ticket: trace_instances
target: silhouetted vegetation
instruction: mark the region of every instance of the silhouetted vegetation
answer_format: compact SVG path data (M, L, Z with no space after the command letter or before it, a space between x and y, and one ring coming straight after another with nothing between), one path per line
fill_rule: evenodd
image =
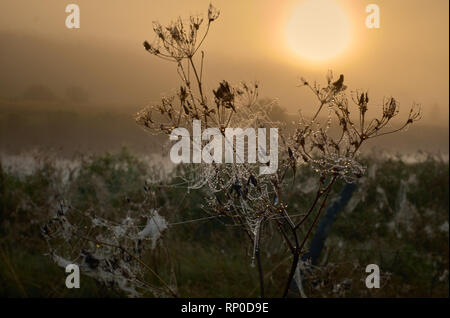
M449 249L448 216L449 170L448 163L429 156L409 164L397 158L387 159L365 158L369 173L361 180L350 203L339 215L326 242L326 247L319 260L320 265L304 286L307 296L313 297L448 297L448 271ZM41 224L57 211L62 200L70 201L79 211L97 211L95 215L103 215L115 219L145 198L145 179L153 179L155 175L153 168L124 150L119 153L75 159L73 163L65 165L59 158L36 157L34 170L12 169L4 158L0 165L0 213L1 217L0 294L9 297L116 297L125 295L85 276L81 277L81 288L69 290L64 285L66 273L46 256L48 249L40 233ZM168 188L163 190L155 188L154 204L160 206L159 213L171 224L154 250L142 258L164 279L169 280L175 275L180 296L193 297L258 297L258 278L251 265L251 245L239 227L231 226L230 220L220 218L176 225L177 223L205 217L202 207L203 195L197 191L186 194L184 189ZM279 238L269 237L262 252L267 296L278 297L289 268L289 260ZM313 200L316 184L312 173L301 167L294 183L285 194L292 206L301 206ZM377 263L382 271L381 288L369 290L365 287L365 266L370 263ZM336 198L343 185L339 184L330 196ZM172 266L167 266L169 258Z

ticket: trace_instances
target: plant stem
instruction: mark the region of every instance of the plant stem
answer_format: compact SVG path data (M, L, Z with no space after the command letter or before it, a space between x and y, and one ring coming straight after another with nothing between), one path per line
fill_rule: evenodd
M298 249L295 249L293 254L293 258L291 267L288 278L283 295L283 298L286 298L287 295L296 269L298 264L300 254Z
M338 177L334 176L327 188L325 194L325 196L321 204L318 212L312 224L309 228L299 247L298 243L297 243L293 253L293 259L291 268L289 274L288 278L283 295L283 298L286 298L288 292L299 261L299 257L303 249L306 242L317 222L326 203L330 192L331 192L331 188L337 178ZM297 226L293 230L296 234ZM315 205L317 201L313 204Z
M263 298L264 298L264 278L262 266L261 262L260 251L259 247L258 247L255 252L255 256L257 260L258 271L259 273L260 292L260 297Z
M204 97L202 87L202 83L198 74L194 63L193 62L192 57L189 57L189 60L195 75L199 90L199 91L201 98L202 105L204 105Z

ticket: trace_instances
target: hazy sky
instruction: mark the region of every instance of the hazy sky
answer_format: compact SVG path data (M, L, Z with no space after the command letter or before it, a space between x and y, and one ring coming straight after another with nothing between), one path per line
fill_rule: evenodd
M321 81L329 68L337 75L343 73L350 88L368 89L375 102L385 96L396 95L404 108L414 101L423 103L425 120L448 125L449 97L449 0L371 0L323 1L336 3L349 26L349 40L339 55L315 63L300 56L289 43L294 35L287 25L293 19L293 13L305 0L217 0L212 3L221 10L221 16L215 23L205 44L206 55L205 70L210 88L220 80L227 79L233 82L259 80L261 88L261 96L279 98L281 105L293 111L299 107L311 108L306 92L296 87L300 76ZM209 0L107 0L1 0L0 8L0 94L4 96L19 92L27 85L39 82L61 91L65 86L74 84L86 87L92 95L105 102L142 103L153 100L176 87L177 77L174 66L148 55L142 47L143 40L153 40L152 21L168 22L178 16L206 13ZM70 3L79 4L81 12L81 29L71 31L65 27L65 6ZM380 6L381 29L368 29L365 25L366 5L374 3ZM315 37L314 29L308 41Z

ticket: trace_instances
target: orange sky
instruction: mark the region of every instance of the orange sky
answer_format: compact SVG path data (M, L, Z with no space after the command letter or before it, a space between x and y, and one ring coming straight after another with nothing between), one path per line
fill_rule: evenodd
M414 101L422 103L424 108L424 120L448 126L449 96L449 49L448 18L449 0L370 0L348 0L336 1L349 18L352 36L350 45L339 56L315 64L299 57L285 41L286 24L293 10L303 0L245 0L215 0L213 4L222 11L205 44L207 55L205 64L208 82L211 86L223 79L234 81L258 79L261 84L261 96L279 98L281 104L292 112L299 107L310 107L309 100L297 87L299 76L322 80L328 69L334 70L335 74L344 73L350 88L368 89L374 100L380 100L385 95L395 95L405 107ZM0 82L8 93L34 81L56 87L72 83L87 86L101 100L137 103L157 99L159 94L170 91L176 84L177 76L174 67L147 55L142 46L143 40L153 40L152 21L168 22L171 18L206 12L210 0L132 0L76 0L1 0L0 5L0 36L6 35L1 44L0 65L3 69ZM65 28L65 6L70 3L78 3L81 10L81 30L69 30ZM366 17L365 6L370 3L378 4L381 11L381 29L366 29L364 22ZM16 37L30 40L30 46L19 41L15 49L5 47ZM53 57L47 57L45 46ZM14 63L14 56L21 62ZM34 46L30 39L36 39Z

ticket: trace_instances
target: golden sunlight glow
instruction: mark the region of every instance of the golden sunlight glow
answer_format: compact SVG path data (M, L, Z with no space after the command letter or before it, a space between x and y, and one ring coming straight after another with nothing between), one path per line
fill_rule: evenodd
M286 36L287 42L291 49L300 56L309 60L316 61L323 61L334 57L340 54L349 45L350 39L350 25L349 20L344 11L334 0L304 0L295 7L287 24L286 31Z

